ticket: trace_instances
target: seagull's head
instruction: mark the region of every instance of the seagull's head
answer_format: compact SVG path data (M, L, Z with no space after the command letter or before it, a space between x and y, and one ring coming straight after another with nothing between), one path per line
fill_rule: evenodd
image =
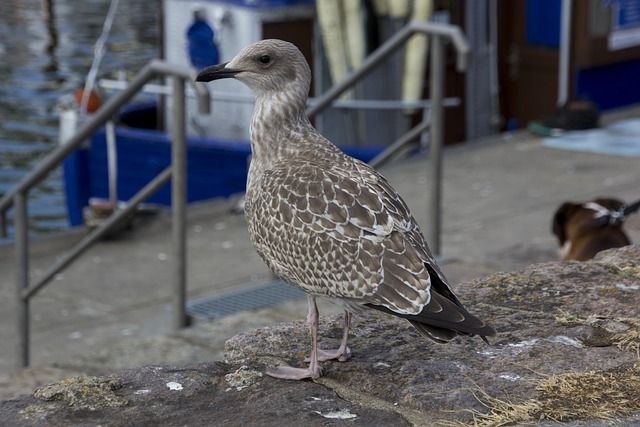
M230 62L207 67L201 70L197 76L196 81L205 82L226 78L234 78L242 82L252 89L257 95L277 92L300 93L305 97L305 102L309 91L311 76L309 65L302 54L296 46L288 42L275 39L270 39L257 42L244 48Z

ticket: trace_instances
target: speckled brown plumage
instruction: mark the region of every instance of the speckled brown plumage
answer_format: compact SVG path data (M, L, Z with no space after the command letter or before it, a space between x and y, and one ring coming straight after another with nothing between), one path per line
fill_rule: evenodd
M292 44L278 40L265 40L246 47L230 63L205 68L197 80L206 81L232 76L252 88L256 95L256 104L251 125L252 160L249 172L246 197L246 216L252 242L265 263L283 280L305 291L309 296L309 320L312 337L311 367L304 370L285 367L270 373L275 376L296 379L319 376L321 372L315 356L317 352L321 360L335 359L346 360L351 355L346 343L351 312L368 307L406 318L424 335L439 342L447 342L459 334L488 336L495 333L494 329L466 311L454 294L434 259L419 227L405 203L384 177L367 165L344 154L315 130L304 113L310 82L310 70L301 53ZM324 352L316 349L317 313L314 297L325 297L345 306L345 336L338 352Z

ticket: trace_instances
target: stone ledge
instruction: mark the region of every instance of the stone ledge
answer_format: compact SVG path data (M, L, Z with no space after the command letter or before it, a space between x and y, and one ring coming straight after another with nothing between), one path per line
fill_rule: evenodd
M438 345L422 338L407 322L374 312L355 316L350 343L354 356L348 363L323 363L325 376L317 381L292 382L276 380L262 374L268 367L281 362L302 366L309 339L304 322L299 321L246 332L227 341L225 362L185 366L150 366L123 371L107 377L77 377L48 386L33 395L0 403L0 419L17 426L70 424L75 425L283 425L302 425L401 426L475 422L479 425L564 421L574 425L610 425L610 420L595 421L604 416L626 424L640 425L640 316L640 245L605 252L592 261L538 264L517 272L500 273L459 285L457 293L470 310L493 324L499 332L489 347L478 338L460 338L447 345ZM337 345L341 335L341 317L322 318L320 343L328 347Z

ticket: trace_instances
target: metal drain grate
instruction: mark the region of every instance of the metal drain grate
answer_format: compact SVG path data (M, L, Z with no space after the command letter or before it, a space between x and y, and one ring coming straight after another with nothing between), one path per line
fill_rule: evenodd
M287 301L304 298L307 294L279 280L267 284L238 291L231 292L217 296L195 300L187 304L187 311L188 315L209 320L216 320L239 312L252 311L273 306Z

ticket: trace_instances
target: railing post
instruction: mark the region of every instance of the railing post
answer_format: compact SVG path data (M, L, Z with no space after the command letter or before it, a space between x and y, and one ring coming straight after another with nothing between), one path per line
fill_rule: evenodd
M431 197L429 202L430 218L428 241L434 255L440 255L441 247L440 241L441 216L442 158L443 128L444 111L443 106L445 77L444 68L444 49L442 36L433 34L431 40L430 80L429 88L431 103L431 109L430 113L431 119L429 143L430 170L429 177L429 182L431 186Z
M6 238L7 236L7 226L6 215L6 211L4 211L0 210L0 238Z
M14 196L15 261L16 269L16 312L17 328L16 367L18 370L29 366L30 362L29 358L29 298L23 296L23 292L29 288L29 252L28 229L27 192L17 192Z
M174 269L173 285L174 295L174 331L187 326L186 305L186 202L187 198L186 167L186 135L185 104L185 82L182 77L174 76L173 81L172 167L172 230Z

